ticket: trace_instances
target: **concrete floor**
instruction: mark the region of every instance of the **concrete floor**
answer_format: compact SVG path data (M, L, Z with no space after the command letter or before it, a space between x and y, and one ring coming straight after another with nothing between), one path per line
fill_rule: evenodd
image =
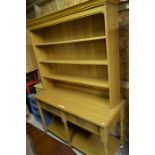
M34 117L32 117L34 116L30 114L30 116L27 120L27 122L31 124L41 130L44 131L43 128L43 126L40 122L36 121ZM126 146L125 144L123 149L118 148L117 153L116 151L115 155L129 155L129 152L127 144ZM47 134L60 142L64 144L65 144L63 141L51 133L49 132L47 132ZM75 149L72 150L78 155L85 155L83 154L77 150ZM29 145L26 147L30 147L30 146L29 142L27 145ZM31 148L27 150L30 150L31 151L31 149ZM28 154L26 155L30 155L32 154ZM31 152L29 152L31 153L33 152Z

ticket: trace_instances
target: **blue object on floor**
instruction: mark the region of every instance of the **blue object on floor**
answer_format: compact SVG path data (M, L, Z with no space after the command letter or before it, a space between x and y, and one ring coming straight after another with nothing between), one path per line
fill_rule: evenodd
M40 114L38 110L38 109L34 96L34 94L29 94L31 95L28 95L30 105L32 110L32 114L33 114L36 120L42 123ZM49 125L51 122L52 124L52 118L50 114L51 113L46 112L48 111L43 110L43 113L46 124Z
M32 111L29 101L28 95L26 95L26 104L30 113L32 113Z

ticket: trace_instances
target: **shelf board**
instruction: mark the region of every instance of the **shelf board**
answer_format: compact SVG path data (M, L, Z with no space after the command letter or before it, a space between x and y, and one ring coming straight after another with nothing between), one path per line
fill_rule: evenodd
M115 117L118 113L123 104L123 101L120 101L120 104L114 108L111 109L109 104L109 99L104 97L91 94L77 91L69 89L62 88L56 87L54 87L50 90L46 89L41 92L39 92L34 96L36 100L40 101L59 109L60 109L61 111L63 106L63 111L74 115L87 121L103 127L107 126Z
M101 40L107 38L105 36L101 36L99 37L93 37L89 38L77 39L72 40L62 41L51 42L41 43L35 44L35 46L47 46L52 45L65 44L73 43L84 42L97 40Z
M40 89L44 89L43 86L43 85L40 81L40 83L34 85L34 87Z
M60 120L56 119L54 119L54 120L49 126L48 124L47 130L48 130L61 139L65 141L67 141L66 134L63 124ZM69 129L70 136L72 134L73 130L74 129L70 128Z
M56 74L52 74L50 75L44 75L43 77L54 80L63 81L71 83L80 84L92 86L104 88L109 88L108 80L107 79L103 79L89 78L81 77L66 75Z
M85 154L90 155L103 155L104 153L104 148L102 147L103 145L100 141L100 137L96 135L92 134L89 133L89 134L84 131L79 132L78 130L77 133L73 136L72 141L72 146L76 148ZM119 139L116 138L112 136L109 137L109 142L108 149L109 155L114 155L116 152L118 148L119 144Z
M47 59L39 61L41 63L46 63L61 64L72 64L87 65L107 65L108 64L106 59L53 59L55 60L51 59Z

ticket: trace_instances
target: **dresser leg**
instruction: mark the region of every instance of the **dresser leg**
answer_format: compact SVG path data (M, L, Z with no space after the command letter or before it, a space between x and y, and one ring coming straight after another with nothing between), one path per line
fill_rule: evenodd
M67 139L67 143L70 147L71 146L70 139L69 131L68 127L67 122L64 122L64 126L66 134Z
M43 125L45 133L47 130L47 126L44 118L42 109L39 103L37 103L39 112L40 114Z
M71 147L70 137L69 132L68 125L67 127L67 123L68 122L64 123L65 131L66 131L67 141L68 145Z
M62 122L63 122L66 134L67 142L70 147L71 147L71 142L70 137L69 130L66 118L65 114L62 112L61 111Z
M104 150L105 151L100 154L107 155L108 155L108 144L109 138L108 129L106 128L102 129L100 129L100 133L101 141L103 145L102 145Z

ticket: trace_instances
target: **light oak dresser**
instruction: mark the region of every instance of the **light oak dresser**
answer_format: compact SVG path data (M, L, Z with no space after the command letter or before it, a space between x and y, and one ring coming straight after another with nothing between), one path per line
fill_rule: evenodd
M119 145L124 143L124 108L125 100L121 99L120 94L120 85L118 37L118 19L117 0L91 0L74 6L66 8L57 12L31 20L27 21L27 27L30 31L34 50L36 55L39 69L44 88L44 90L38 92L35 96L45 129L51 132L66 142L70 147L74 147L88 155L114 155ZM43 109L49 112L53 115L53 119L52 123L47 125L43 115ZM114 130L119 121L120 127L120 140L109 133Z

